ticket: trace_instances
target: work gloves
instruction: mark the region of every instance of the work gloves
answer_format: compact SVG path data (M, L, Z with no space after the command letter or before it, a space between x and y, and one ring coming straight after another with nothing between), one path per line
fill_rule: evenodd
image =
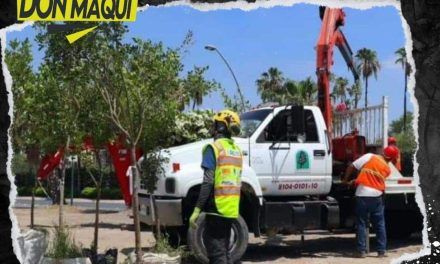
M189 220L190 226L190 227L195 229L197 226L197 224L196 223L199 216L201 212L201 209L197 207L196 206Z

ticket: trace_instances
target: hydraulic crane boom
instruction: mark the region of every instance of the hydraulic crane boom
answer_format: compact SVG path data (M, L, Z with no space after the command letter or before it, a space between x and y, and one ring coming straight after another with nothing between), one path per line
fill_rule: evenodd
M318 105L322 112L329 133L332 137L333 128L332 123L332 108L330 94L330 78L331 68L334 62L333 59L333 52L334 46L338 47L350 70L352 71L355 81L359 80L359 75L354 65L353 53L345 37L339 27L345 23L345 13L340 9L334 9L321 6L320 9L320 14L322 21L322 25L316 50L317 50L317 63Z

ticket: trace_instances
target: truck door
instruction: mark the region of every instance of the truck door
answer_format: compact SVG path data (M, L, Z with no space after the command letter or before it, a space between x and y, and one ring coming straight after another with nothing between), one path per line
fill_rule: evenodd
M283 110L279 112L265 128L257 138L252 157L252 166L257 173L263 190L264 195L284 195L288 196L297 195L305 195L322 194L328 192L327 174L327 161L329 158L325 141L325 137L319 134L313 113L310 109L304 109L305 134L304 138L293 135L289 135L288 126L290 110Z

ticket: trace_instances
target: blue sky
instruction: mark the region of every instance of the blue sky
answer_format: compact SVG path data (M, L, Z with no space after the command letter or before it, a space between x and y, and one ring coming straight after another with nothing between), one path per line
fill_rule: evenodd
M179 46L189 29L194 32L194 42L183 60L186 71L192 69L194 65L211 67L205 77L218 80L231 96L236 92L236 86L226 66L215 52L209 52L203 48L208 44L215 45L228 60L235 73L246 98L254 105L260 103L255 83L259 76L271 66L277 67L290 79L301 80L310 76L315 79L316 55L314 50L320 29L321 23L318 11L318 6L302 4L289 7L276 7L268 9L261 8L252 11L232 10L223 10L204 12L182 6L149 8L145 11L138 12L136 22L128 24L130 31L127 36L127 40L134 37L149 39L156 42L161 41L167 46L174 48ZM395 59L394 52L405 44L401 20L398 10L391 6L360 10L345 8L346 24L342 29L354 52L365 47L377 51L382 67L377 80L369 78L369 105L379 104L383 95L388 95L390 104L389 119L394 120L403 114L403 91L404 87L403 72L401 66L394 63ZM332 71L338 76L347 77L351 83L353 79L337 49L335 51L335 63ZM221 109L224 105L218 92L206 97L201 108ZM33 39L35 32L30 26L22 31L7 33L8 40L16 38L22 39L26 37ZM35 66L41 61L42 54L34 44ZM408 97L408 111L414 111ZM359 104L363 105L363 97Z

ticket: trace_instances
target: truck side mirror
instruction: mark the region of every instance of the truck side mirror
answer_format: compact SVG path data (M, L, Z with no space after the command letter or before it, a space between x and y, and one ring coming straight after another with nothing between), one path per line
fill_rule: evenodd
M291 113L289 117L288 115L287 122L287 128L289 135L289 136L293 136L295 138L300 142L304 141L305 137L305 124L304 107L301 105L293 105L291 108Z

